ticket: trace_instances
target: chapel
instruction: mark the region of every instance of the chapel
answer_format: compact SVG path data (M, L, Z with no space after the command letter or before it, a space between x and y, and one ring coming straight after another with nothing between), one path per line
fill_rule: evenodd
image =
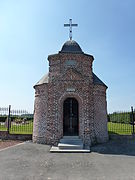
M92 67L94 58L91 54L86 54L75 40L72 40L71 33L70 31L70 40L66 41L59 52L48 56L49 66L49 72L43 76L39 82L34 86L35 92L34 117L33 138L33 142L57 146L60 141L63 137L70 137L70 139L77 137L82 141L84 147L89 147L93 144L98 143L103 143L108 140L107 121L107 108L106 93L107 87L94 73ZM70 24L70 28L73 26Z

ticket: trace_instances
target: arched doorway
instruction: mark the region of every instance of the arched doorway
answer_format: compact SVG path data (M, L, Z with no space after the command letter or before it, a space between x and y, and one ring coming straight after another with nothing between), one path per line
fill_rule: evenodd
M64 101L63 106L63 135L68 136L77 136L79 131L79 122L78 107L78 101L74 98L68 98Z

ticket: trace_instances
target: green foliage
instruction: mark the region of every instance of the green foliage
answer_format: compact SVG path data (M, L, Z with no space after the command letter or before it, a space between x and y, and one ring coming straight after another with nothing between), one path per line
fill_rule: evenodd
M2 116L0 114L0 122L5 122L7 118L7 116L6 115Z
M15 121L20 120L21 122L24 118L28 120L26 121L30 121L33 120L33 115L19 115L21 116L17 115L11 115L10 117L11 121ZM8 116L6 115L0 115L0 122L5 122Z
M132 123L131 118L130 112L121 112L119 113L115 112L113 113L108 115L108 122L119 123L123 123L128 124Z

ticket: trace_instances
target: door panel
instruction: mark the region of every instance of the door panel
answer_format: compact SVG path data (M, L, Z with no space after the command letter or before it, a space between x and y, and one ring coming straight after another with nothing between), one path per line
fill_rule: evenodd
M66 135L71 136L78 135L78 121L79 123L78 116L78 101L74 98L68 98L64 101L63 108L63 134Z

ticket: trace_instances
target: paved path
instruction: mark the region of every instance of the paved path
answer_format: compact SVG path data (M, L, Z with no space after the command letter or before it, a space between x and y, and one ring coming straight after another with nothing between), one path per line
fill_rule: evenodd
M92 153L49 153L50 147L46 145L42 145L30 143L27 143L13 147L0 151L0 180L51 180L49 179L58 180L121 180L135 180L135 141L123 141L122 142L116 141L111 141L105 144L99 145L92 148Z

